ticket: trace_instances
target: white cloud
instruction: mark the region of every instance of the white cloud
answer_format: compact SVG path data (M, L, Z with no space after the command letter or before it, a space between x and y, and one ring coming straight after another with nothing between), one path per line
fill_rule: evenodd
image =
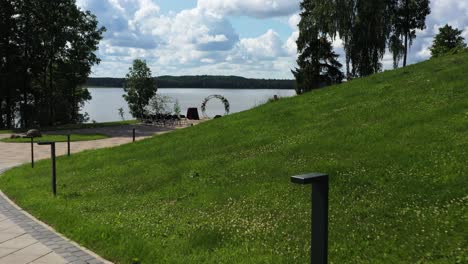
M94 68L94 76L124 76L134 58L146 59L156 75L167 74L212 74L241 75L251 77L292 78L290 71L295 65L297 54L296 41L299 35L297 25L300 21L299 10L299 0L198 0L195 8L183 10L177 13L162 13L157 1L151 0L78 0L77 4L85 9L89 9L98 16L100 23L108 29L101 44L98 53L102 60L102 64ZM417 37L409 53L408 62L412 63L426 59L430 56L429 49L434 35L438 32L438 28L448 23L466 31L462 34L468 39L468 1L450 0L431 0L432 13L427 19L427 29L417 31ZM284 32L273 28L257 36L246 38L240 38L237 29L233 28L230 18L242 16L258 18L258 23L264 23L264 18L278 17L291 28L289 37ZM333 42L334 50L341 55L340 62L344 61L343 43L338 39ZM386 53L383 62L384 68L392 68L391 55ZM281 36L276 32L282 32Z
M134 21L140 21L147 17L152 16L156 13L159 13L160 9L161 8L152 2L154 1L148 0L139 0L138 3L139 8L138 9L134 14Z
M256 38L245 38L240 41L240 49L243 55L249 57L253 59L273 59L279 57L285 56L285 51L283 48L283 43L281 40L279 35L273 29L269 29L266 33Z
M281 16L289 15L299 10L299 0L198 0L197 7L210 13L220 15L218 16L231 15L243 15L261 18Z
M238 42L239 38L233 27L225 18L212 15L197 8L189 10L184 10L175 16L172 22L171 36L167 39L172 44L177 45L180 43L193 44L195 49L203 51L208 50L214 51L225 50L230 49Z
M296 31L291 34L291 35L287 40L285 46L285 48L290 55L292 56L296 56L297 54L297 46L296 42L299 36L299 31Z
M109 0L103 1L81 0L77 3L86 9L90 9L98 15L98 19L109 29L100 45L99 55L103 60L101 64L94 69L94 76L123 76L134 58L141 58L147 60L156 75L167 74L195 74L203 69L210 71L204 73L214 74L218 73L268 77L272 71L282 72L280 65L287 66L295 59L295 55L292 51L288 53L286 45L276 31L270 30L257 37L240 39L237 33L227 18L227 13L234 13L236 9L226 10L225 15L215 12L205 4L203 8L201 4L194 8L171 14L160 14L160 7L150 0ZM248 6L246 0L242 3L234 1L230 3L240 8L244 7L259 16L274 15L285 10L280 10L286 6L292 6L290 2L267 1L268 11L260 8L259 1L254 1L253 6ZM286 74L273 76L279 78L288 76L287 71ZM214 1L214 5L223 3Z
M299 13L297 13L293 14L293 15L289 17L288 21L289 25L291 28L292 29L296 31L298 30L298 25L301 19L301 18Z

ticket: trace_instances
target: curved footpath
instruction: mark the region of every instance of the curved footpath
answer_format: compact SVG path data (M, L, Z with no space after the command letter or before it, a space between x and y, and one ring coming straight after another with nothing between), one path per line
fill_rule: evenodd
M53 229L35 218L16 205L0 191L0 264L76 264L85 264L112 263L71 241L58 233ZM100 140L75 142L71 142L71 152L76 153L84 150L110 147L132 142L132 126L119 126L119 127L87 129L73 131L73 133L89 133L93 134L102 133L112 137ZM30 143L6 143L0 142L0 174L13 167L30 162ZM144 126L136 126L136 139L140 140L152 135L168 132L172 129ZM35 160L50 158L50 146L39 146L34 144ZM56 143L56 155L65 155L67 151L66 143ZM1 139L10 135L0 135Z

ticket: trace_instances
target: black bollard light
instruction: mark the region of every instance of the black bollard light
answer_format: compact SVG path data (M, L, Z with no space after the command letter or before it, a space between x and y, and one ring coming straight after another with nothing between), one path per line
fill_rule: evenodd
M304 185L307 184L312 184L312 200L311 245L311 263L316 264L326 264L328 260L328 193L329 187L327 174L319 173L312 173L310 174L300 175L291 177L291 182Z
M70 134L67 134L67 152L69 158L70 156Z
M135 128L133 128L133 142L135 142Z
M56 161L55 146L55 142L38 142L38 145L49 145L51 146L51 150L52 168L52 190L55 197L56 195L56 190L57 192L56 183Z
M33 169L34 167L34 137L30 137L31 143L31 165Z

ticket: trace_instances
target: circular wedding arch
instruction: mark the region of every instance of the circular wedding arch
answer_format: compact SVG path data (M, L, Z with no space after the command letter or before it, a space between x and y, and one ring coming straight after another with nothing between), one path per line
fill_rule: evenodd
M206 110L206 104L212 99L219 99L224 105L225 111L225 115L229 114L230 109L230 105L228 100L224 97L221 95L210 95L203 100L201 107L202 112L203 116L207 117Z

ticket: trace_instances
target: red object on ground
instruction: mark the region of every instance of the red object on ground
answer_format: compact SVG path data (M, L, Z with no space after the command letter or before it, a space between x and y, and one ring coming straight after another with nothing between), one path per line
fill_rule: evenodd
M198 109L195 107L190 107L192 108L188 108L187 113L187 119L192 120L199 120L200 118L199 119Z

